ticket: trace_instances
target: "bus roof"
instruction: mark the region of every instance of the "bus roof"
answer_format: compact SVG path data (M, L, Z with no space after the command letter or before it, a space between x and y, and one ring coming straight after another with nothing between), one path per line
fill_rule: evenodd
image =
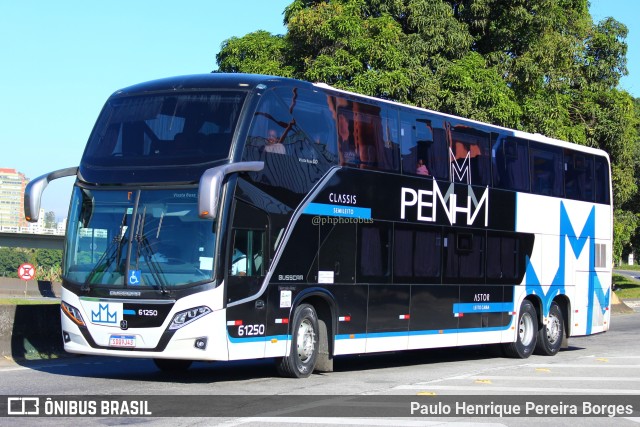
M312 88L311 83L287 78L272 76L253 74L231 73L210 73L208 74L199 74L170 77L136 84L116 91L113 96L142 94L146 93L183 90L232 89L251 90L261 84L268 87L277 85L305 84Z

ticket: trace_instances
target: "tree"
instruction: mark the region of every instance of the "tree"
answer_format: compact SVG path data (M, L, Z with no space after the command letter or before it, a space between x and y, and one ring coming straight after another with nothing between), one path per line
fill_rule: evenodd
M630 243L635 232L640 224L640 216L631 212L622 210L616 210L614 217L614 237L613 254L614 262L619 265L623 260L623 255L629 252L630 247Z
M0 247L0 274L6 277L10 277L17 278L18 276L17 272L20 265L29 261L29 255L25 251L15 248Z
M285 59L283 56L285 52L284 47L285 42L282 36L273 36L269 33L265 31L259 31L249 34L241 38L233 37L223 42L221 50L216 57L220 70L227 72L236 72L255 73L290 77L294 74L291 67L284 64Z
M275 36L263 31L227 40L217 58L220 71L266 73L323 82L341 88L557 138L606 150L611 157L614 202L618 219L617 245L628 247L632 235L631 202L640 204L636 198L638 193L639 114L638 103L626 92L616 88L621 77L626 75L627 27L610 17L594 24L588 10L588 0L294 0L284 11L287 34Z
M50 211L45 213L44 222L44 226L45 228L54 229L57 227L56 216L54 211Z
M640 219L639 219L634 230L632 231L631 236L630 245L626 245L627 242L620 242L623 249L623 254L628 251L633 251L636 255L640 254ZM640 213L640 192L636 192L624 205L623 208L626 212L630 212L638 214ZM636 136L640 134L640 98L634 98L633 103L636 120ZM634 180L636 183L640 182L640 168L636 168ZM636 151L636 156L640 157L640 150Z
M48 268L56 266L60 266L62 262L62 251L53 249L36 249L34 256L35 264L43 268Z

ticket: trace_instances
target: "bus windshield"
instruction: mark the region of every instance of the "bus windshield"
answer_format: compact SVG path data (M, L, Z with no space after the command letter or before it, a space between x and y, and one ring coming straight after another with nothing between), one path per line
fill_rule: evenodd
M65 261L63 274L66 279L86 287L149 287L161 290L167 290L184 285L211 280L213 270L214 238L212 221L200 219L197 214L197 191L193 189L120 191L90 190L75 187L73 192L67 234Z
M87 145L82 162L88 165L100 167L126 166L131 167L145 167L201 164L228 158L232 138L245 96L245 92L233 91L220 91L218 92L133 96L111 98L105 105Z

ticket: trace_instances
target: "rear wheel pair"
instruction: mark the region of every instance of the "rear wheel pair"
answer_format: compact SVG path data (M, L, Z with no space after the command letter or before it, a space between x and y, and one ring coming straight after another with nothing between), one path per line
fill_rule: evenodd
M550 308L549 314L547 318L547 323L539 329L538 334L535 352L537 354L553 356L559 352L564 336L564 321L562 313L557 303L553 302Z
M546 324L539 328L538 316L535 308L530 301L526 300L522 303L520 310L517 327L517 336L515 342L506 344L503 347L507 356L517 358L528 358L534 351L538 354L551 356L556 354L561 347L564 334L564 321L562 313L557 303L552 302Z

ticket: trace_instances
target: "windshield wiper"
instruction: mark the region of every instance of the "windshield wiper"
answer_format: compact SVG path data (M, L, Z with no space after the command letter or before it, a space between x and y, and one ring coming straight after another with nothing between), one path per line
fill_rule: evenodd
M82 291L86 292L90 291L90 283L95 274L106 271L112 263L120 258L122 251L122 242L125 241L124 236L126 228L127 211L125 209L118 234L114 236L110 244L98 260L95 266L88 274L81 288Z
M153 258L154 254L150 247L148 240L144 234L144 227L146 223L146 205L142 213L138 218L138 222L134 238L137 243L136 258L136 270L139 270L140 252L142 249L145 262L149 265L151 274L158 285L162 294L167 294L169 293L164 282L162 272L157 262Z
M91 281L96 273L102 272L106 271L115 260L119 259L122 252L122 244L124 240L124 235L126 224L126 219L127 213L125 209L118 234L114 236L110 244L98 260L95 266L88 274L81 288L84 291L89 291Z

